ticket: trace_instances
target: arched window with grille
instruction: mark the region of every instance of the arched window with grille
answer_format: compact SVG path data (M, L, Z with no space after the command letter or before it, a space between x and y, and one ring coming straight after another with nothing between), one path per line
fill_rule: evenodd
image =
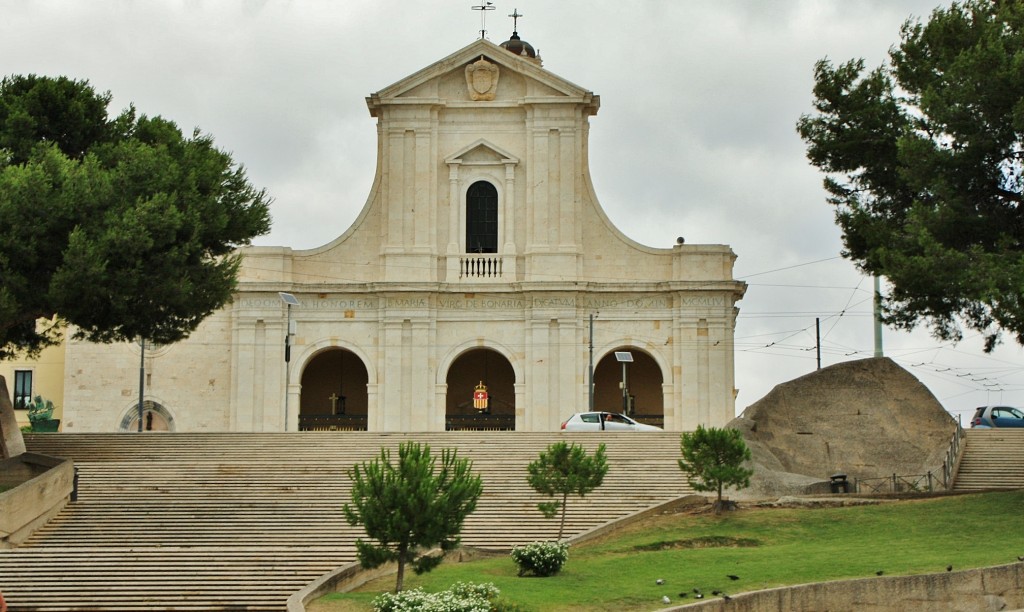
M490 183L486 181L477 181L470 186L467 195L466 238L466 253L497 253L498 235L498 196L496 188Z

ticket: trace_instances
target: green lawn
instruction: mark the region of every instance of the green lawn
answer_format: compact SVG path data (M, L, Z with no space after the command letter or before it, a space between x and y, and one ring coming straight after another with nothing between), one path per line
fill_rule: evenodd
M515 563L507 556L462 563L446 562L430 574L406 577L406 588L420 586L429 591L442 590L457 581L494 582L505 600L534 611L653 610L663 607L661 596L668 595L675 604L694 600L692 589L700 588L709 598L712 590L722 590L730 594L769 587L837 579L874 576L878 570L888 575L942 572L949 565L962 569L1016 562L1016 556L1024 553L1024 529L1020 522L1024 505L1024 490L896 502L870 506L824 509L745 509L720 515L683 513L663 516L619 531L603 540L572 547L564 571L552 578L517 578ZM375 594L393 588L393 577L369 585L363 592L330 595L309 608L318 612L366 611ZM683 591L690 593L685 600L678 596ZM734 581L728 578L729 573L740 577Z

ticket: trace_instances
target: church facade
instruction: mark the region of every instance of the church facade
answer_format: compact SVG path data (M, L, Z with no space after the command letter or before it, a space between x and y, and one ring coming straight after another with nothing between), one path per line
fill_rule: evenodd
M270 247L247 247L234 301L205 321L188 340L169 346L67 344L64 431L136 430L141 384L146 429L188 431L279 431L347 429L396 432L471 429L554 431L572 414L592 409L621 412L674 431L727 423L734 415L734 327L745 284L732 278L735 255L728 246L679 244L655 249L626 238L606 217L593 190L588 167L589 117L599 112L599 97L543 68L531 47L516 36L501 46L479 40L366 98L378 132L376 175L369 197L353 225L333 242L311 250Z

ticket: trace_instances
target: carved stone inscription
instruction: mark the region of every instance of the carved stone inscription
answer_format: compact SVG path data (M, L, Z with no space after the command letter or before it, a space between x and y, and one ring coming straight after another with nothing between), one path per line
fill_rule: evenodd
M528 299L520 297L488 296L469 297L441 295L436 298L436 307L441 310L474 311L499 310L519 310L527 307L538 308L564 308L644 310L672 308L671 297L654 296L578 297L574 296L558 297L536 297ZM375 310L385 305L389 308L429 308L431 300L425 297L404 298L389 298L363 297L354 298L301 299L301 309L309 311L356 311ZM726 298L719 296L680 297L679 304L684 307L722 308L726 306ZM281 308L282 302L275 298L247 298L239 301L242 308Z
M680 298L680 305L686 307L725 307L725 297L702 296L700 297Z
M523 309L526 304L526 300L519 298L491 297L470 298L454 297L439 297L438 302L438 308L448 310L465 310L469 311Z
M299 295L300 307L304 310L360 310L377 309L379 305L379 299L374 297L331 299L305 299ZM248 298L240 300L240 306L244 308L274 308L279 309L283 307L283 302L278 298Z

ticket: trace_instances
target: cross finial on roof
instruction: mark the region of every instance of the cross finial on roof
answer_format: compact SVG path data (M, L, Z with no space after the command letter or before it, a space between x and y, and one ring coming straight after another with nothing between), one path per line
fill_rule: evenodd
M481 21L480 38L486 38L486 30L485 21L486 11L495 10L495 7L492 2L487 1L480 5L472 6L471 9L480 11L481 15Z
M513 18L514 22L513 31L517 31L517 22L518 18L523 17L524 15L518 13L518 8L514 9L513 13L509 15L508 16Z

